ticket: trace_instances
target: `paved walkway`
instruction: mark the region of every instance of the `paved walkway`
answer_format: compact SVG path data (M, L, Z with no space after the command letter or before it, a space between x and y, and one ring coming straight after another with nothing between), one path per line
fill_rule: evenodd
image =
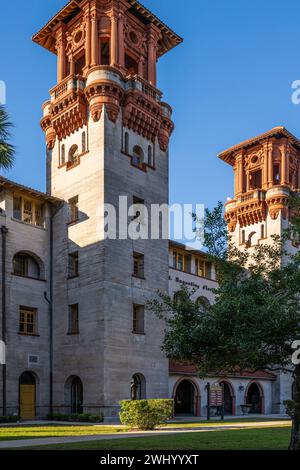
M37 446L52 445L73 443L97 441L109 440L113 439L136 438L152 436L166 435L201 432L211 432L221 430L228 430L254 428L269 427L274 427L287 424L286 420L280 420L276 421L263 421L259 422L231 423L221 424L217 423L210 426L193 427L185 428L162 428L156 431L140 432L123 432L111 434L92 435L86 436L54 437L18 440L0 441L0 449L19 449L28 447Z

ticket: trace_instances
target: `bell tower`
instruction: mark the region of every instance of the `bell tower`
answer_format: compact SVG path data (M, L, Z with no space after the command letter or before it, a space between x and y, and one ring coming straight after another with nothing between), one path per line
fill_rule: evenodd
M241 249L251 249L255 246L262 244L273 244L272 235L282 236L284 231L288 228L290 215L290 211L287 205L289 196L292 192L300 190L300 141L283 127L277 127L261 135L250 139L232 147L218 155L221 159L233 167L234 175L234 198L228 200L225 206L225 216L228 226L228 231L232 238L232 242ZM292 380L289 374L279 373L272 386L273 400L273 413L285 413L284 401L292 398ZM299 248L298 240L289 240L286 248L291 252L296 252Z
M41 125L45 133L47 146L47 192L66 201L64 210L57 214L54 221L53 325L54 404L72 406L73 379L82 384L80 406L84 411L112 416L117 414L119 400L130 398L133 389L142 397L168 397L168 363L161 350L163 335L163 325L145 306L158 290L168 291L168 240L133 240L128 238L106 239L104 229L105 204L110 204L118 210L120 196L127 197L129 207L138 200L148 208L153 204L168 204L169 140L174 127L171 107L162 100L162 93L157 87L157 60L183 40L137 0L71 0L32 39L57 57L57 83L50 91L50 99L44 104Z
M235 244L249 248L262 243L272 243L271 235L281 235L288 226L289 214L287 203L291 191L298 191L300 187L300 141L283 127L276 127L270 131L234 146L220 154L219 158L232 166L234 173L234 198L228 200L225 206L225 217L228 224L228 230Z

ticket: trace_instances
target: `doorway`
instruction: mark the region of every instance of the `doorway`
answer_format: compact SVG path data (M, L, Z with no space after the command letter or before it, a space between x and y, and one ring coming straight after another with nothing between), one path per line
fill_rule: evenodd
M175 396L175 415L195 415L195 388L192 382L188 380L184 380L180 382L177 388Z
M33 420L36 416L36 382L35 378L33 374L29 372L24 372L21 376L19 380L19 400L20 416L22 420Z

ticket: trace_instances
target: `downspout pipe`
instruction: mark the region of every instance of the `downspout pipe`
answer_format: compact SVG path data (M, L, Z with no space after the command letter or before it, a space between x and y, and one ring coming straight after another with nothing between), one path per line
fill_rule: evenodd
M2 332L1 339L5 346L6 344L6 327L7 329L6 322L6 239L8 231L7 226L1 226L2 242ZM2 402L3 416L7 415L7 402L6 397L7 393L6 388L7 371L6 364L2 364Z
M49 413L53 414L53 358L53 272L54 254L53 231L53 226L54 218L63 205L62 201L58 206L52 213L49 219L50 243L50 258L49 281L49 298L47 292L44 292L44 297L47 302L49 306Z

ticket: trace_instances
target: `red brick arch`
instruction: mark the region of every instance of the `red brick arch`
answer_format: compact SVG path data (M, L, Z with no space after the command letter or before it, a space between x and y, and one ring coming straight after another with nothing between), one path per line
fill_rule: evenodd
M244 397L244 403L247 404L247 398L250 387L254 384L257 385L258 388L260 392L260 412L261 414L265 414L265 398L264 391L262 386L259 382L255 380L251 380L247 385Z
M175 384L173 388L172 398L175 399L177 389L181 382L186 381L190 382L193 385L195 393L194 398L194 414L197 418L201 416L201 395L199 387L197 383L194 378L187 376L188 377L184 376L178 379ZM174 415L175 413L175 404L174 406Z

